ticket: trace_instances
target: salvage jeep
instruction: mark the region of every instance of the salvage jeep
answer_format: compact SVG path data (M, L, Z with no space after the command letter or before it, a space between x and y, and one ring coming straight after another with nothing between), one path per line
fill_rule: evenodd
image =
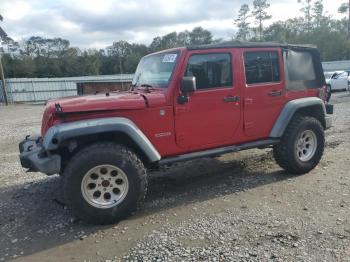
M21 165L31 171L51 175L58 174L62 176L64 196L67 205L77 217L90 223L107 224L119 221L133 213L147 194L147 172L178 162L207 157L216 157L226 153L255 148L272 148L276 162L289 174L304 174L315 168L323 155L325 144L324 130L331 127L333 107L326 102L325 81L319 53L316 47L271 43L255 43L227 42L213 45L182 47L147 55L139 63L130 90L125 92L115 92L66 98L48 101L42 119L41 136L28 136L19 145Z

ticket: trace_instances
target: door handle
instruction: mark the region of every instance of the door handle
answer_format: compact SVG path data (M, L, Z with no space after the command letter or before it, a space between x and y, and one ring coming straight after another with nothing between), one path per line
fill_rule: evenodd
M275 97L283 95L282 94L282 90L277 91L279 90L274 90L268 93L268 95L272 97Z
M240 97L238 96L228 96L230 97L225 97L224 100L225 103L236 102L240 101Z

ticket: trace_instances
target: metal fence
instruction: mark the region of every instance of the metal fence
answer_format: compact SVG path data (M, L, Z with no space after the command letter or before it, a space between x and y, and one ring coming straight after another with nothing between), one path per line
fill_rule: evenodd
M336 61L324 62L322 63L324 71L349 71L350 69L350 62L349 60L345 60L343 61Z
M77 96L77 83L81 83L116 82L129 82L133 79L133 74L126 74L124 75L116 75L94 76L79 77L57 78L18 78L6 79L6 86L8 97L8 101L11 103L21 102L32 103L37 103L44 102L50 99L59 98L70 96ZM0 102L4 100L2 92L0 92ZM2 90L1 82L0 85Z

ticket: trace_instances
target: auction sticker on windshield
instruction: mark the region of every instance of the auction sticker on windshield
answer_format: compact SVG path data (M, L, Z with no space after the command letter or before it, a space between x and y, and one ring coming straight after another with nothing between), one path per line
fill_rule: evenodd
M177 55L178 54L166 54L164 57L162 62L165 63L174 63L176 61Z

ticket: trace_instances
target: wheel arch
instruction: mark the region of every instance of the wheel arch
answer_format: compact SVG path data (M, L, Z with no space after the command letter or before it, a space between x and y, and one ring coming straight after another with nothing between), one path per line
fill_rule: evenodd
M326 129L326 110L324 102L320 98L314 97L309 97L307 98L303 98L290 101L285 105L278 118L270 134L270 138L278 138L282 137L286 129L290 122L296 115L309 116L316 118L320 121L324 129Z
M43 145L47 151L56 151L65 152L71 155L78 150L91 144L97 142L106 141L110 141L125 145L132 149L140 158L145 164L153 163L158 161L162 158L156 149L144 134L131 120L124 118L117 117L115 118L106 118L86 120L56 125L50 128L44 138Z

